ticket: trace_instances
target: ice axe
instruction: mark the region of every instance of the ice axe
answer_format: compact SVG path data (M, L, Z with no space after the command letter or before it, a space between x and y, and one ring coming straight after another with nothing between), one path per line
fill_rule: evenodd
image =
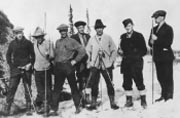
M153 41L151 50L152 52L152 104L154 104L154 41ZM152 17L152 23L151 36L154 34L154 28L153 30L154 26L154 21Z
M27 78L25 66L22 67L18 67L19 70L20 68L21 73L23 76L24 82L26 83L24 83L29 95L32 102L31 102L34 110L37 114L37 112L34 102L32 95L30 91L30 89L26 78Z

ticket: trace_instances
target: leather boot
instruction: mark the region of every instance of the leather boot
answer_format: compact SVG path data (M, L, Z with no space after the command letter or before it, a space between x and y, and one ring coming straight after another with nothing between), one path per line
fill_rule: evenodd
M142 95L140 96L141 100L141 105L145 110L147 108L146 95Z
M132 96L126 96L126 100L125 107L132 107L133 105Z
M81 111L80 107L78 105L76 108L75 114L79 114Z
M32 116L31 106L31 102L27 102L26 105L26 110L27 108L26 113L26 115L30 116L31 114Z
M111 108L115 110L120 108L118 107L120 106L117 106L115 102L114 96L109 96Z
M11 107L11 103L7 103L5 106L4 110L4 114L5 116L9 116L10 114Z
M92 97L91 105L88 107L88 110L93 110L98 109L96 107L97 97Z
M159 102L164 100L164 97L162 95L161 97L155 100L155 102Z

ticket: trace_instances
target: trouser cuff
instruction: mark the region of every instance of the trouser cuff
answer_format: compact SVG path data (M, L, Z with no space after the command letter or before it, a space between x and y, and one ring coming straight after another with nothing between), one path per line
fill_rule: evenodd
M132 96L133 94L132 90L128 90L130 91L125 91L126 96Z
M146 95L146 88L145 90L141 90L139 91L140 95Z

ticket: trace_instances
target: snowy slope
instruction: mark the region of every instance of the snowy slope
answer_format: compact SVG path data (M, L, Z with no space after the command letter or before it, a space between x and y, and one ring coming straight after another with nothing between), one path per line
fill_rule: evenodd
M86 109L82 109L81 113L77 115L74 114L75 108L72 101L73 100L62 102L59 105L59 112L58 110L59 116L56 117L59 118L59 117L66 118L116 118L179 118L180 114L180 103L179 105L180 92L178 92L180 89L179 82L180 84L180 79L178 78L180 74L180 65L174 65L174 89L175 87L174 95L174 99L167 102L163 102L157 103L152 104L152 76L151 71L152 73L151 62L151 58L148 56L145 57L144 66L144 71L143 69L144 77L144 81L146 86L147 92L147 96L148 108L144 110L142 109L140 105L139 94L135 86L134 87L134 107L131 109L127 109L123 108L125 101L125 95L122 86L122 76L120 73L119 67L115 69L114 74L114 82L116 93L116 101L120 108L119 110L114 110L110 109L110 105L109 100L107 95L106 86L103 79L101 79L102 81L102 98L103 104L99 107L97 111L87 111ZM154 90L155 98L158 98L160 95L160 90L159 85L156 79L156 73L155 75ZM43 117L39 115L33 114L33 116L28 116L24 115L20 117L22 118L43 118ZM15 118L13 117L8 117L11 118Z

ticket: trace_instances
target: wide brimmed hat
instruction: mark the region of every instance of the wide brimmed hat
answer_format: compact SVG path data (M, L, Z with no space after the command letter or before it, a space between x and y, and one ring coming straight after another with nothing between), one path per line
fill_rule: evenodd
M13 31L14 33L23 32L24 28L20 26L18 26L14 28Z
M69 26L65 24L61 24L61 25L57 27L57 30L62 31L68 31L68 28Z
M95 27L95 29L100 28L105 28L106 27L101 20L102 19L97 19L95 23L94 29Z
M85 26L87 24L83 21L78 21L74 24L76 28L77 27L78 27L82 25L83 26Z
M124 22L122 22L125 28L129 23L133 24L133 23L132 19L128 18L126 19L122 21Z
M159 11L154 12L152 16L152 18L156 18L160 16L161 16L165 17L166 15L166 11L162 10L157 10Z
M37 37L46 35L46 33L44 33L44 31L39 27L38 26L35 30L34 35L33 33L32 37Z

